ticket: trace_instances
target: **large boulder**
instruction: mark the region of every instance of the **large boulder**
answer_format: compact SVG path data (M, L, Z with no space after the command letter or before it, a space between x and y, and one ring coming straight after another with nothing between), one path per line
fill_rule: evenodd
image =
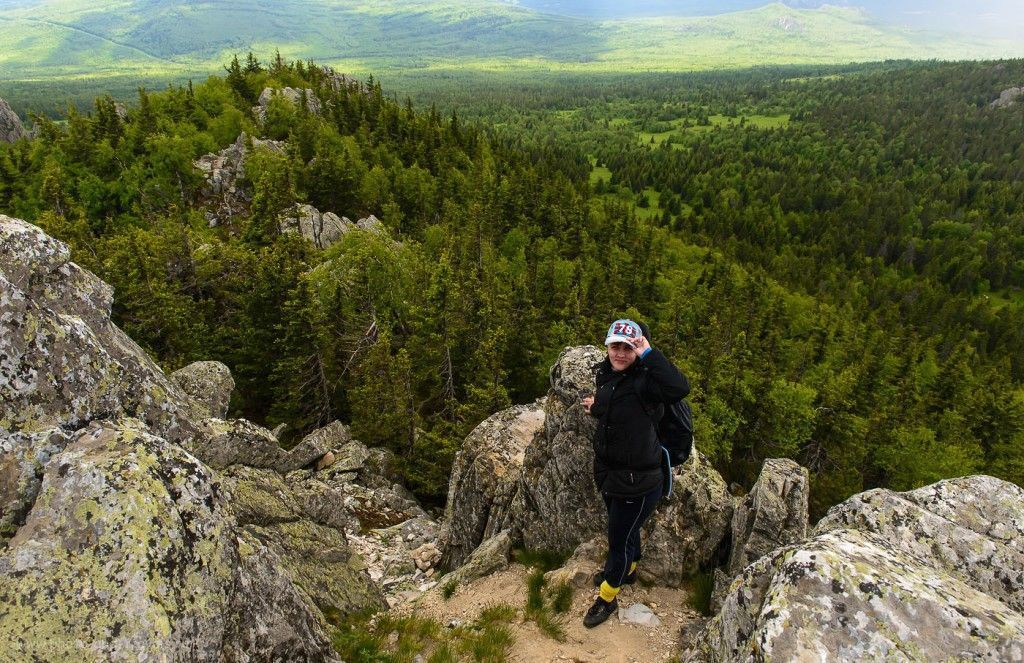
M337 422L307 435L297 446L290 450L283 449L272 432L245 419L229 420L211 418L203 421L202 430L187 443L187 447L205 463L214 468L221 469L238 464L259 468L271 469L284 473L310 465L330 451L335 441L345 438L348 434L344 425Z
M154 433L175 442L187 439L196 429L189 416L190 399L167 377L138 345L110 321L113 289L91 273L70 261L68 247L28 222L0 215L0 368L0 433L44 431L56 427L72 431L97 418L135 417L144 420Z
M732 584L720 612L697 638L685 661L785 660L948 660L1021 660L1024 656L1024 618L1020 607L1024 598L1022 546L1024 531L1024 489L990 477L966 477L903 493L874 489L832 508L810 538L774 551L749 565Z
M758 479L749 493L737 507L734 513L731 526L731 549L727 570L730 576L736 576L751 562L776 549L803 539L807 536L808 517L809 478L807 469L788 459L766 459Z
M192 414L194 419L199 420L210 418L222 418L226 417L230 400L235 387L235 383L227 366L218 361L199 361L188 365L170 375L171 380L186 394L191 397L196 405Z
M889 545L1002 602L1019 612L1024 613L1024 489L1005 481L987 476L973 476L943 481L912 491L901 493L878 489L861 493L832 508L813 530L815 534L854 528L875 534L887 541Z
M581 394L595 392L595 366L604 355L604 351L592 346L565 349L550 370L550 387L544 407L544 434L526 449L521 480L521 523L523 544L530 548L570 551L606 528L605 507L593 479L594 456L591 441L597 423L580 404Z
M13 143L26 136L25 130L18 116L4 99L0 99L0 142Z
M518 493L526 449L537 435L543 433L545 415L540 402L524 406L518 406L496 413L477 426L465 440L453 464L446 505L442 545L445 555L443 565L450 570L462 565L481 542L504 530L517 528L515 503Z

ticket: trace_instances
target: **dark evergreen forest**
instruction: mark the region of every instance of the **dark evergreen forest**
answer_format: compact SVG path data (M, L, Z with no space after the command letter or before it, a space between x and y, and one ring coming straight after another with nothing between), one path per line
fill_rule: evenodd
M232 413L268 425L287 422L286 441L335 418L351 423L356 438L397 451L410 488L435 504L444 497L450 463L464 435L498 409L544 395L549 367L565 345L600 344L608 321L627 314L650 322L653 340L692 378L698 447L732 480L749 487L766 457L789 456L811 469L813 516L855 492L878 486L906 489L946 477L982 472L1024 484L1024 104L991 109L1001 89L1024 82L1024 63L896 63L844 68L514 81L414 93L417 103L399 101L372 79L340 83L311 63L249 60L229 65L225 76L155 92L141 90L124 118L110 96L58 120L36 117L37 137L0 147L0 212L30 220L71 245L74 259L116 287L115 320L169 371L201 358L224 361L238 382ZM209 228L199 202L203 180L192 160L230 145L243 130L250 136L288 141L285 154L257 147L245 166L252 210ZM280 215L298 201L354 219L374 213L389 233L350 233L326 251L277 227ZM324 109L319 115L275 97L261 123L250 112L264 86L311 88Z

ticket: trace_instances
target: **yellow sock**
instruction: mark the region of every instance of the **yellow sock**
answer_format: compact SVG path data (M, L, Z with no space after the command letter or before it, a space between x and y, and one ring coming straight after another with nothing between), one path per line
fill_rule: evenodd
M631 563L631 565L628 574L634 574L636 570L638 565L635 561Z
M605 581L600 585L600 596L605 602L610 603L615 599L620 590L618 587L613 587Z

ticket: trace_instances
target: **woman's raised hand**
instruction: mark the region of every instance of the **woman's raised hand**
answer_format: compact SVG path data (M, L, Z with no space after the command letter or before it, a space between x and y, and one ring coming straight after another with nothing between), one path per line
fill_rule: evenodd
M641 336L640 338L633 342L633 348L639 358L646 350L651 348L649 342L645 336Z
M590 413L590 409L594 402L594 396L587 396L580 401L581 405L585 408L588 413Z

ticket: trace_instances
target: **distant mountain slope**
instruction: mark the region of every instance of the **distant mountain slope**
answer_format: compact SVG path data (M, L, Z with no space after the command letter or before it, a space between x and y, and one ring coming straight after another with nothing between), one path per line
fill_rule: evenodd
M799 10L777 3L757 9L709 17L597 21L539 12L497 0L460 0L452 2L397 0L386 3L362 0L223 0L203 2L172 0L41 0L29 1L7 0L0 3L0 79L149 74L185 74L217 69L234 54L251 50L264 57L278 48L286 58L311 58L353 71L441 67L507 68L516 67L612 69L700 69L768 63L834 63L895 58L933 58L954 59L1024 55L1024 44L944 38L887 27L854 10L828 7L817 10Z

